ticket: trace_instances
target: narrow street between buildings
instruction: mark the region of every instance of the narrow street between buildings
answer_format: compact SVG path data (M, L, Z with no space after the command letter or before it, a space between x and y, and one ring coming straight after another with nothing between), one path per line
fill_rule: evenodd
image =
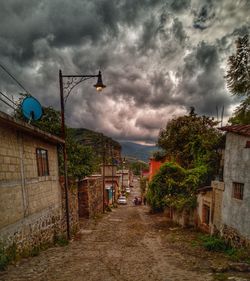
M62 247L54 247L42 252L36 257L21 260L17 265L10 265L6 272L0 273L0 280L9 281L35 281L54 281L52 280L69 281L114 281L118 280L123 281L131 280L174 281L199 281L226 280L228 279L216 279L216 275L211 269L214 263L224 262L218 256L216 261L210 253L197 251L189 245L182 233L180 228L169 223L164 215L151 215L147 206L134 206L132 203L132 198L139 193L139 186L133 188L128 200L128 204L117 208L95 220L90 220L84 223L80 233L75 240L70 242L69 245ZM250 280L245 277L233 277L229 280ZM192 235L192 231L189 230L185 235Z

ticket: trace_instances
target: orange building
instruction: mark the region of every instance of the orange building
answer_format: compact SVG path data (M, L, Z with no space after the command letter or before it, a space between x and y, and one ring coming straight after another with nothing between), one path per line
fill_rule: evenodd
M149 181L151 181L153 177L158 171L160 168L162 164L166 162L166 159L160 160L156 160L152 158L151 157L149 164Z

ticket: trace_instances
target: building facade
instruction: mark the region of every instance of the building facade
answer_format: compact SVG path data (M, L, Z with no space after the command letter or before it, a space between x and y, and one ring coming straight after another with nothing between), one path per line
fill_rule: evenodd
M239 235L244 237L250 241L250 125L235 125L231 126L227 126L220 129L227 132L226 137L225 157L224 166L224 181L225 189L223 193L221 210L223 227L222 231L225 236L227 231L231 235L235 231L236 236Z
M61 232L62 210L62 199L61 188L59 182L58 157L58 145L63 144L63 140L50 134L44 132L22 121L13 118L4 113L0 112L0 241L7 246L15 242L20 249L26 249L42 243L53 241L55 233Z

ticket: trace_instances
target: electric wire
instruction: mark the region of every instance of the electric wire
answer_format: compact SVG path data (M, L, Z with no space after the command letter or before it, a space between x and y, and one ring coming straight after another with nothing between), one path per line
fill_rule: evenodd
M3 96L9 101L13 104L17 106L17 103L16 103L12 100L6 95L0 91L0 94Z
M15 110L17 109L15 107L11 105L0 97L0 100L8 106Z
M31 95L19 81L5 68L7 67L4 67L0 62L0 66L14 81L29 95Z

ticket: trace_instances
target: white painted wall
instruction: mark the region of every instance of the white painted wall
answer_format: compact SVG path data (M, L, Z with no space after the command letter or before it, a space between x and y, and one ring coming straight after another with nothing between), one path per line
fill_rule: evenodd
M237 134L231 133L227 133L226 142L225 156L224 171L224 176L225 190L223 194L222 207L222 223L234 228L242 235L249 239L250 237L250 148L245 148L246 142L250 140L250 137L242 136ZM233 182L244 183L244 191L243 200L239 200L232 197L232 188Z

